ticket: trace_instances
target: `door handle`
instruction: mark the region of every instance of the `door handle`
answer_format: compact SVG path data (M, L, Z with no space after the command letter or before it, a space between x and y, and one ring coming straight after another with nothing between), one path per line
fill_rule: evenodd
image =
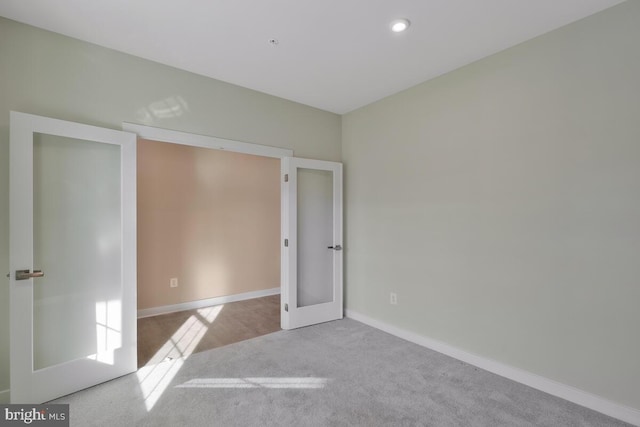
M44 277L44 272L41 270L35 270L31 273L29 269L25 269L27 270L16 270L15 279L18 280L26 280L32 278Z
M332 249L338 251L342 250L342 246L340 245L337 245L333 246L328 246L328 249Z

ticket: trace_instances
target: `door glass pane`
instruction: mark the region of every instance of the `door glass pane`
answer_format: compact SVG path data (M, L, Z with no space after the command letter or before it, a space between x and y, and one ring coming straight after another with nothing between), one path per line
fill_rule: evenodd
M333 259L334 251L327 248L333 244L333 172L325 171L297 168L297 301L297 306L302 307L329 302L333 301Z
M86 356L101 362L114 364L109 358L115 348L121 347L121 317L119 296L121 292L121 217L120 146L36 133L34 137L34 213L34 269L42 269L46 276L34 279L33 321L34 371Z

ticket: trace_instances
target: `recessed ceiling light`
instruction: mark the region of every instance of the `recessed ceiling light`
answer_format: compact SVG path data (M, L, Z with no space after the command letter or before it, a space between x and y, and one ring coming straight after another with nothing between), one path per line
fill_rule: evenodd
M403 19L397 19L391 22L391 29L392 31L397 33L405 31L410 25L410 21L407 19L401 18Z

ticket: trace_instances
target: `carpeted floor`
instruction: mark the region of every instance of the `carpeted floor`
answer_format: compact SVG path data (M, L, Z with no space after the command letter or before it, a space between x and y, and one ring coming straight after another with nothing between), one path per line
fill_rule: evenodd
M186 360L169 360L157 365L160 375L155 386L147 383L152 376L149 372L130 375L57 400L53 403L70 403L71 426L383 426L624 426L622 422L546 394L397 338L350 319L346 319L291 331L282 331L192 355Z

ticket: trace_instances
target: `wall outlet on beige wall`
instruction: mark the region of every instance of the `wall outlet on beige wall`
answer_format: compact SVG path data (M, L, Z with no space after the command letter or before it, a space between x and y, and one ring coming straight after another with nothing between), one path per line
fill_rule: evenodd
M175 288L178 287L178 278L171 278L170 281L170 286L171 288Z

